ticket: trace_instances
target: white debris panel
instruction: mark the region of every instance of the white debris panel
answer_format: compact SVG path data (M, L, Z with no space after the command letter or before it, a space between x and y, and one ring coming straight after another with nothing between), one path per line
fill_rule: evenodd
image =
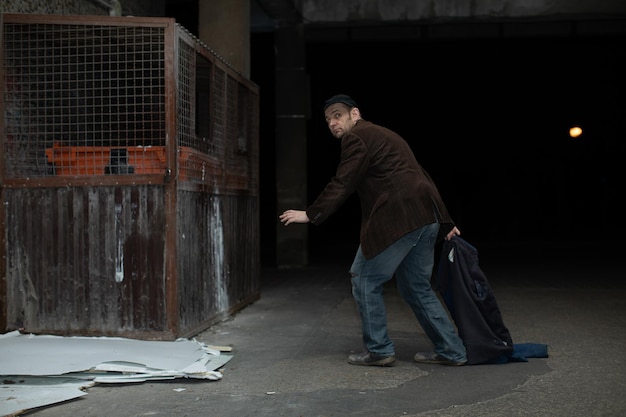
M211 347L193 340L181 339L174 341L148 341L114 337L69 337L25 334L15 331L0 335L0 416L12 415L31 408L57 403L85 395L84 389L97 383L124 383L181 378L193 378L213 381L223 378L219 369L232 358L232 354L225 354L218 348Z

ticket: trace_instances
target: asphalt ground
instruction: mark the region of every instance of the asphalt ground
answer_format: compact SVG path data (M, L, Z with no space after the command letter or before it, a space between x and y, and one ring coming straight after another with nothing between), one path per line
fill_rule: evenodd
M419 364L412 361L414 352L430 349L431 345L408 308L399 297L392 281L386 288L390 335L396 343L396 362L390 367L353 366L347 363L347 355L361 350L360 321L351 297L348 272L352 254L329 249L328 258L315 259L309 267L293 269L263 268L260 299L222 322L197 335L196 339L207 344L232 346L234 357L224 366L222 379L215 381L181 379L148 383L95 385L87 390L88 394L78 399L33 410L22 415L42 416L190 416L235 417L272 416L302 417L359 416L365 417L564 416L626 416L626 270L622 243L529 242L509 244L475 244L479 252L480 264L492 287L503 317L515 343L540 343L548 345L549 358L531 358L526 362L455 367Z

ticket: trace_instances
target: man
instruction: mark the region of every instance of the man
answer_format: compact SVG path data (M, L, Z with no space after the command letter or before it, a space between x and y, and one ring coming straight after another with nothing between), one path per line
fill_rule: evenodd
M319 225L341 206L355 190L359 196L362 213L359 246L350 270L353 296L358 307L362 324L362 335L365 351L348 357L349 364L382 366L389 365L395 361L394 343L388 336L386 313L382 287L395 275L399 292L434 345L434 352L417 352L414 357L415 362L449 365L464 365L467 361L465 348L446 312L430 284L434 261L435 246L441 235L447 239L460 234L450 217L437 188L428 174L417 162L411 149L405 140L393 131L363 119L356 102L349 96L341 94L329 98L324 105L325 120L333 136L341 140L341 156L335 175L310 207L305 210L286 210L278 218L286 226L292 223L311 223ZM440 236L440 225L445 227Z

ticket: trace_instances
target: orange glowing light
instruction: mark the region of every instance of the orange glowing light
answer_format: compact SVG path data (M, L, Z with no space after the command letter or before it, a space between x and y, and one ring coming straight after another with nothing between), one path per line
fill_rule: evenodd
M569 131L570 137L574 138L579 137L582 133L582 129L578 126L573 126L575 127L571 127Z

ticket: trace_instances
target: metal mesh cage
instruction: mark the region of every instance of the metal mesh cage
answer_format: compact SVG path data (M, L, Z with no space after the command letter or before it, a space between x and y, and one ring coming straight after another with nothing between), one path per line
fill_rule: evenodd
M0 266L6 277L5 291L0 290L0 323L37 332L103 334L174 338L193 332L255 298L258 293L258 88L170 18L0 14L0 107L5 117L0 118L0 179L5 247Z
M161 169L163 155L154 154L144 147L163 146L165 142L164 71L164 43L163 28L145 27L54 24L37 24L5 23L3 29L5 86L4 93L6 145L5 143L6 177L55 175L55 168L60 165L64 175L97 174L104 167L118 172L131 165L128 161L143 155L142 167L149 171L153 162L155 170Z
M215 189L257 191L258 89L187 31L171 19L125 18L93 18L74 16L4 15L2 27L3 127L4 168L2 174L6 186L7 181L47 177L78 177L129 174L155 174L161 177L150 182L166 181L171 175L181 181L209 185Z

